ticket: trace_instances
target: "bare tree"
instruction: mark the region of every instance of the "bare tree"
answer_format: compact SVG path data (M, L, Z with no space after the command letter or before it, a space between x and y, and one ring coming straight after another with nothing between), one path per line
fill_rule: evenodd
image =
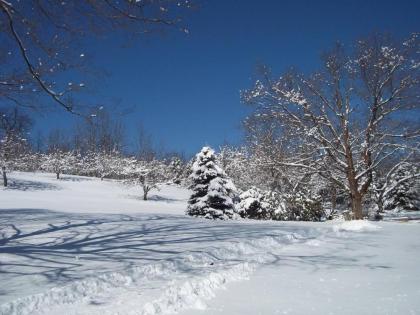
M67 130L61 129L56 129L58 128L50 130L48 136L46 140L46 148L48 153L52 153L58 151L66 152L71 150L71 144L69 135Z
M120 113L106 109L103 105L91 110L88 119L82 119L75 125L75 129L73 143L75 149L81 153L90 152L102 152L105 154L110 154L114 152L123 152L125 132Z
M124 174L126 178L125 182L130 185L139 186L142 188L143 194L143 200L148 200L148 195L150 191L155 189L159 190L160 184L168 180L168 171L166 165L160 161L155 159L150 161L141 161L133 159L129 159L128 166L124 170Z
M152 136L144 127L143 124L139 124L138 127L138 134L136 146L137 146L136 151L137 149L137 156L139 160L147 161L151 161L155 159L157 156L157 151L154 144Z
M5 187L8 185L7 172L10 162L25 153L28 149L27 133L32 126L32 122L28 116L20 111L15 107L13 108L6 108L0 109L0 160L3 180L3 184Z
M353 51L347 52L341 44L323 57L323 69L311 75L305 75L291 71L275 80L267 69L262 73L262 79L257 81L254 88L244 93L244 101L257 106L256 115L278 120L279 124L287 129L288 136L296 140L296 148L281 165L298 168L303 172L316 173L348 192L351 202L353 217L360 220L363 216L362 209L363 201L371 185L373 172L391 157L402 156L413 150L418 150L420 131L418 123L420 90L420 77L419 42L417 34L413 34L409 39L401 43L397 43L385 35L377 35L365 40L358 41Z
M0 76L0 100L6 103L40 109L42 103L34 101L37 95L47 96L55 104L70 112L77 113L77 106L80 101L75 98L76 92L85 89L85 82L72 82L69 77L78 78L77 73L82 73L85 78L87 74L88 63L82 45L82 38L120 30L133 36L159 30L163 27L173 26L187 31L180 26L180 15L192 4L187 0L180 1L168 0L99 0L65 1L36 0L30 1L7 0L0 0L0 40L2 44L2 49L0 53L0 62L2 69ZM67 75L65 80L61 75L64 71Z

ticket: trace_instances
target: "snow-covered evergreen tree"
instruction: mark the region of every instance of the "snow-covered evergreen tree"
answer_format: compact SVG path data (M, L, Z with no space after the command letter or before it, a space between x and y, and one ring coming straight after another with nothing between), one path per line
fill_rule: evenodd
M180 157L174 156L176 157L172 157L169 163L168 168L168 177L169 175L171 181L176 184L181 184L184 178L185 170L185 165L181 159Z
M420 210L420 192L416 189L418 180L419 170L415 165L408 163L402 163L390 177L390 181L386 183L389 192L384 199L384 206L385 210Z
M197 155L192 167L192 173L190 176L192 183L191 188L193 192L189 200L189 204L186 213L192 216L200 216L211 219L228 219L233 218L235 213L234 208L234 203L233 199L236 193L236 188L229 177L225 173L216 163L216 157L214 151L209 147L204 147Z

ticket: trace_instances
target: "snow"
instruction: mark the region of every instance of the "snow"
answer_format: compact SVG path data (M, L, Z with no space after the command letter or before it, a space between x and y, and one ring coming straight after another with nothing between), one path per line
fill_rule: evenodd
M413 211L401 210L397 209L393 211L387 211L384 215L384 220L387 221L406 221L411 220L415 221L420 222L420 211Z
M381 227L364 220L356 220L352 221L347 221L340 224L336 225L333 227L334 231L338 232L343 231L374 231L381 228Z
M0 188L0 315L29 314L174 314L330 314L420 314L420 276L419 265L420 231L418 223L379 222L375 224L365 221L312 223L308 222L280 222L243 220L217 221L194 218L184 215L190 191L176 186L165 186L150 196L152 200L143 202L139 189L128 187L116 181L64 175L57 181L54 174L10 173L10 188Z
M277 251L279 259L273 263L261 265L252 275L250 280L228 284L225 291L218 295L205 310L199 313L190 310L180 313L184 315L200 314L205 315L228 314L354 314L420 314L420 294L418 265L420 261L417 250L419 241L411 239L420 236L418 224L401 224L381 222L377 224L382 228L374 231L346 231L341 234L323 234L313 239L301 238ZM335 223L327 224L334 227Z
M163 186L161 191L151 192L149 201L141 200L143 196L141 188L124 185L117 181L109 180L101 180L94 178L78 176L62 175L63 179L56 181L55 175L46 173L23 173L15 172L10 174L10 187L3 192L0 186L0 195L6 194L5 198L1 198L1 209L39 209L73 213L102 213L113 214L117 213L138 214L139 210L147 208L147 213L154 214L185 214L185 201L189 196L189 192L176 186Z

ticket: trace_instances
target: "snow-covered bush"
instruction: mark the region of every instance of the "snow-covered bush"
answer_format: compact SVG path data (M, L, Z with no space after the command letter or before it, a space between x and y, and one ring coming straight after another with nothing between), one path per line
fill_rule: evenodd
M269 219L283 221L319 221L325 217L321 204L321 197L307 197L301 192L291 195L282 195L277 192L266 191L262 191L256 188L251 188L240 195L240 201L236 207L238 214L242 217L256 219Z
M248 218L265 218L265 210L262 206L263 202L263 196L261 192L256 188L254 187L240 194L239 197L240 201L236 207L236 211L241 217Z
M192 174L190 175L192 182L191 188L193 192L188 202L189 204L186 213L192 216L200 216L211 219L229 219L234 217L235 212L233 200L236 194L236 188L230 179L220 167L216 163L216 157L214 151L208 147L203 147L201 151L197 155L192 167Z
M76 161L76 155L72 152L64 152L60 150L53 151L54 152L44 155L43 161L41 167L47 171L52 172L56 174L56 178L59 179L61 174L66 171L74 168Z
M244 218L261 219L272 219L274 211L271 203L264 200L268 197L267 193L262 192L257 188L253 187L239 195L240 202L236 206L236 210L239 215Z
M300 192L293 195L288 195L284 196L285 204L285 209L287 210L277 216L276 220L308 221L321 221L325 216L322 206L322 199L318 196L310 196Z

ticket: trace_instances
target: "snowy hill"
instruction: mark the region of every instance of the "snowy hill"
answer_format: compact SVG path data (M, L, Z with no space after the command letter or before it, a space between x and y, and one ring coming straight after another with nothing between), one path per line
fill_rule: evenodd
M184 216L189 191L175 186L166 186L150 195L151 201L142 201L139 189L125 186L119 182L74 176L65 176L57 181L53 174L13 173L10 177L10 188L0 190L0 314L166 314L170 313L191 314L420 314L420 254L420 225L414 222L406 223L333 222L325 223L243 221L213 221Z
M96 178L66 175L60 180L56 180L54 174L44 173L22 173L16 172L11 175L10 186L2 195L6 193L7 197L2 199L1 207L5 209L10 208L26 208L50 210L72 213L136 213L145 212L149 213L184 214L186 201L189 196L189 192L176 186L165 186L159 191L155 190L151 192L150 200L146 202L142 200L141 188L124 185L117 181L107 180L102 181Z

